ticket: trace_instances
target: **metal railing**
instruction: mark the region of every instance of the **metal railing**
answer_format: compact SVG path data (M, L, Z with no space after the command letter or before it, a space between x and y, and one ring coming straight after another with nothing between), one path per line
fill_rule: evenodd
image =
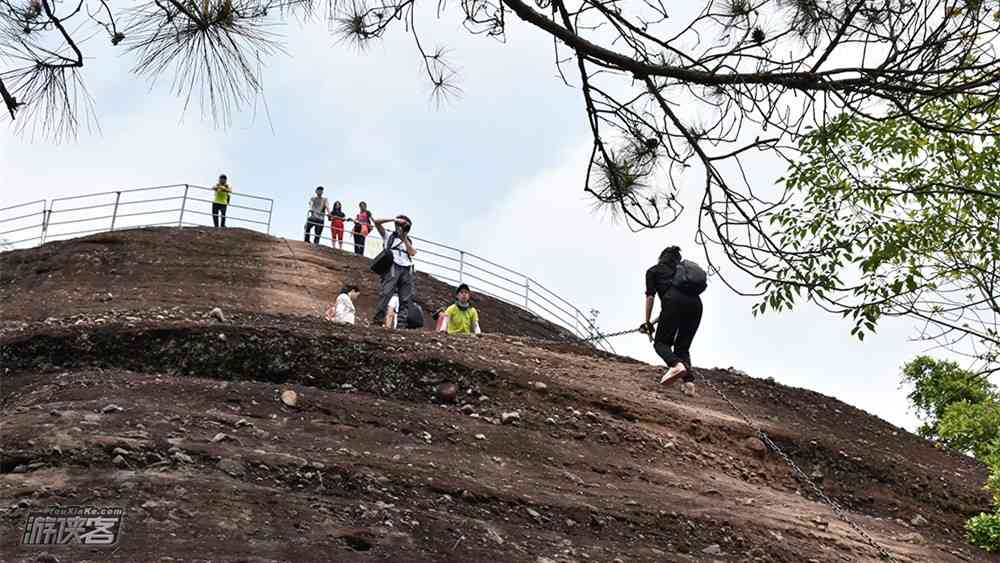
M212 218L212 213L203 210L211 208L214 191L210 188L189 184L176 184L135 189L111 191L52 199L49 204L42 222L40 242L66 239L93 233L120 230L128 228L158 226L183 226L200 225L199 218ZM241 193L232 193L227 208L226 222L270 232L273 199ZM0 226L5 220L0 215Z
M48 242L103 232L145 227L164 226L184 227L213 225L212 205L214 193L212 189L191 184L175 184L145 188L118 190L29 202L0 209L0 251L36 246ZM478 293L498 299L569 330L577 337L592 340L595 347L614 353L614 349L606 339L602 339L593 319L567 300L530 277L470 252L414 236L420 252L413 262L418 270L450 284L470 283ZM274 199L234 192L227 206L226 226L241 226L270 233ZM371 258L382 249L382 239L373 230L364 241L361 253ZM345 251L353 252L355 248L353 233L345 226L343 245ZM321 241L333 247L332 227L327 221Z
M487 295L517 307L569 330L577 337L594 340L596 346L606 351L614 352L613 348L607 340L598 338L600 333L592 318L558 294L526 275L470 252L416 236L411 236L419 251L412 261L417 269L438 279L454 285L467 283L475 288L475 293ZM372 230L360 246L361 254L371 258L383 249L383 242L372 226ZM342 250L357 253L351 223L347 222L344 227ZM336 248L331 222L325 222L320 239L321 243ZM311 231L301 239L315 240L315 233Z

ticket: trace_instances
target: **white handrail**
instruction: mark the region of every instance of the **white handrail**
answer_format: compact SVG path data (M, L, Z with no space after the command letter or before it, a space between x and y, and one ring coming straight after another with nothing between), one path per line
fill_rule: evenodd
M63 240L94 233L151 226L174 225L180 227L199 225L185 221L185 216L211 217L212 213L191 208L191 202L212 204L211 200L193 196L190 189L209 191L212 189L192 184L174 184L169 185L102 192L37 201L0 208L0 234L37 230L37 235L13 241L0 237L0 252L13 249L40 245L51 240ZM462 283L467 279L475 281L476 292L501 300L568 330L577 337L590 340L598 348L614 353L612 345L604 339L592 321L574 304L526 275L465 250L415 236L416 246L430 246L433 250L424 247L424 253L454 265L446 265L434 260L421 259L419 254L414 260L416 269L449 283ZM274 199L234 191L232 198L243 197L267 203L266 209L229 203L229 210L242 210L260 214L251 218L227 213L226 222L265 226L269 234ZM178 194L125 201L121 197L156 190L175 190ZM153 205L171 202L170 208L141 210L123 214L118 211L121 206ZM345 223L342 243L348 253L354 250L354 235ZM376 241L368 251L369 258L383 247L382 239L373 232L364 241L367 248L370 238ZM325 221L321 240L325 245L333 246L332 225ZM106 197L108 202L80 206L76 201ZM41 209L33 213L24 214L24 207L40 205ZM162 221L164 214L177 214L177 219ZM157 216L153 222L133 220ZM115 224L120 219L130 219L129 224ZM73 202L76 207L58 208L68 203ZM73 224L77 230L59 229ZM513 297L500 297L497 293L507 293ZM18 215L5 218L4 213L14 214ZM309 239L314 240L314 233L310 232Z

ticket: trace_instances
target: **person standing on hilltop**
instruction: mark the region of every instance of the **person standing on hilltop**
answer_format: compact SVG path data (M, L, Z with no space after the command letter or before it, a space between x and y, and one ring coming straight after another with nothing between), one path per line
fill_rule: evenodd
M342 205L340 201L335 201L329 216L331 223L332 246L341 250L343 249L343 240L345 220L345 215L342 209Z
M399 215L392 219L376 219L373 223L383 239L384 246L392 255L392 265L382 276L380 284L379 299L375 312L374 325L383 324L391 298L398 293L399 304L396 322L398 326L406 327L411 306L415 293L415 287L412 258L416 253L409 235L413 223L406 215ZM394 222L395 230L389 234L382 225L389 222Z
M665 362L669 368L659 381L663 385L669 385L679 377L684 379L684 392L690 395L694 393L693 376L691 369L690 348L702 318L703 306L700 296L707 286L707 276L700 266L689 260L682 260L680 249L674 245L662 250L657 264L647 270L645 276L646 286L644 314L645 321L639 330L648 335L654 344L654 349ZM650 322L655 296L659 296L661 303L661 311L654 337L653 326Z
M232 189L228 182L227 176L223 174L219 176L217 184L213 187L214 195L212 210L213 223L216 228L225 228L226 212L231 197Z
M360 255L364 255L365 244L365 240L371 228L371 215L368 210L366 202L362 201L359 205L359 211L354 221L353 233L355 254Z
M310 229L314 229L315 233L313 240L314 244L319 244L321 236L324 226L325 218L330 211L329 200L323 196L324 189L322 186L318 186L315 191L315 196L310 198L307 219L305 226L305 242L309 242Z

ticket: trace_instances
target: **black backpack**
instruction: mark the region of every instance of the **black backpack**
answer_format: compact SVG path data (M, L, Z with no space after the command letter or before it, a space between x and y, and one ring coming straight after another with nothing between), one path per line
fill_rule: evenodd
M689 260L682 260L676 267L675 273L673 279L673 286L682 293L691 296L697 296L704 292L707 287L707 273L696 263Z
M389 234L385 246L373 260L370 266L370 270L380 276L384 276L390 272L394 263L394 257L392 252L395 247L394 242L398 240L396 233L394 232Z

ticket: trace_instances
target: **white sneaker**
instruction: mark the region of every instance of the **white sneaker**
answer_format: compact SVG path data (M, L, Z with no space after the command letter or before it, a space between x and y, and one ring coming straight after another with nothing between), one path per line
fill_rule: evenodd
M682 376L687 370L683 363L678 363L667 370L660 380L660 385L668 385L674 382L678 378Z
M691 397L697 396L696 385L692 382L687 382L682 384L681 389L684 395Z

